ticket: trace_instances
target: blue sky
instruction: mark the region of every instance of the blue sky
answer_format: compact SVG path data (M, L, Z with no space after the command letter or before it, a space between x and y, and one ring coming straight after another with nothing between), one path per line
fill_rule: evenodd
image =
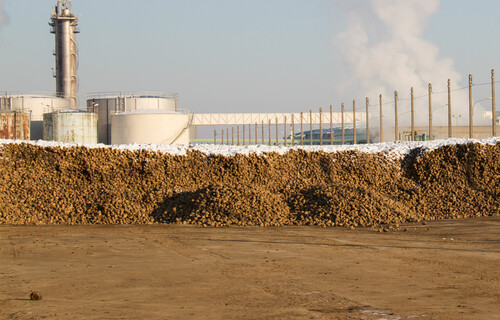
M418 63L418 49L406 51L403 47L397 56L412 65L410 76L407 71L388 68L376 69L372 72L389 74L382 80L377 74L365 75L362 70L355 71L357 58L353 59L347 43L357 20L353 16L360 20L368 38L363 48L388 40L392 34L377 18L375 11L393 8L391 1L400 4L402 0L307 0L187 0L181 1L159 0L144 1L132 0L73 0L73 12L79 16L80 76L80 104L84 105L85 93L107 91L144 91L177 92L180 96L180 107L200 112L297 112L350 102L354 99L362 101L369 94L373 102L378 96L377 92L409 91L410 82L399 79L446 83L447 77L457 77L457 86L467 85L467 74L472 73L476 83L489 82L491 68L497 68L500 81L500 46L498 34L500 30L500 0L419 0L426 6L440 5L436 10L421 16L421 39L430 49L437 48L437 55ZM0 27L0 91L54 91L55 83L52 78L54 38L47 23L56 0L0 0L10 21ZM391 20L393 30L400 30L413 13L401 8L392 13L402 18ZM358 52L369 69L380 64L377 59ZM483 87L479 87L474 95L479 99L491 94ZM434 61L440 73L432 74ZM399 49L397 39L391 43Z

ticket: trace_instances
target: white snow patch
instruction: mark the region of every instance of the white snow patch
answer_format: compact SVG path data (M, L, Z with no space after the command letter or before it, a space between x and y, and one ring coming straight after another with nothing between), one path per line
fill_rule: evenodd
M353 150L368 153L379 153L384 152L395 159L402 158L412 150L417 148L421 148L426 151L440 148L447 145L454 145L471 143L475 143L495 145L500 143L500 137L493 137L482 139L464 139L454 138L429 141L415 142L391 142L368 144L351 145L317 146L285 146L251 145L241 146L205 144L183 145L132 144L126 145L116 145L110 146L102 144L70 144L51 141L46 141L40 140L36 141L10 140L0 139L0 145L16 143L15 144L25 143L43 147L52 147L69 148L75 146L80 146L88 148L111 148L117 150L127 150L131 151L144 150L175 155L185 155L187 151L199 151L208 155L216 155L233 156L237 154L241 154L245 155L254 154L258 155L273 152L283 154L291 150L302 150L310 152L319 151L330 153Z

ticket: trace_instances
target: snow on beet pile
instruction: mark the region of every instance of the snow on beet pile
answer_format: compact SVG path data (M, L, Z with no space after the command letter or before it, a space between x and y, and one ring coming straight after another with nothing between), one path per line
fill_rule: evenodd
M273 147L265 146L221 146L205 145L183 146L140 145L107 147L102 145L76 146L45 142L0 141L0 224L137 224L168 223L191 224L206 226L263 226L307 225L353 227L392 225L423 220L448 219L496 215L500 210L500 137L483 140L469 140L453 139L422 142L389 143L354 146Z

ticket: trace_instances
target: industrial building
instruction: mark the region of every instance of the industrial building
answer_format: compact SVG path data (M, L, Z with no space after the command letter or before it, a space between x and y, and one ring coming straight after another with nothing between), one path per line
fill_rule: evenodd
M258 143L264 143L264 135L269 143L273 134L277 142L281 138L299 141L302 132L302 139L310 140L311 133L313 139L325 144L330 142L330 127L335 128L333 135L334 144L368 143L372 141L380 141L383 132L379 129L369 130L368 112L324 112L288 113L247 113L195 114L179 108L179 94L141 92L100 92L87 94L86 106L78 106L78 42L76 36L79 32L77 16L72 12L72 0L58 0L52 12L49 24L55 37L55 92L41 94L13 92L0 92L0 139L12 139L51 140L69 143L138 144L190 144L199 126L209 126L214 128L214 142L219 141L229 143L229 129L234 130L238 136L241 125L242 141ZM406 139L408 129L401 128L400 132L390 136L397 140ZM218 136L215 127L223 128ZM478 132L476 137L483 137L482 133ZM342 134L341 126L345 129ZM440 132L436 137L441 138Z
M97 125L98 143L111 144L147 143L166 144L189 144L189 129L192 118L187 111L178 110L178 94L150 93L117 93L92 93L87 96L87 110L98 115Z
M49 24L55 37L55 94L0 93L0 114L5 123L4 133L0 133L0 138L16 139L49 140L71 143L92 143L115 144L145 143L168 144L188 144L198 126L231 125L248 125L256 123L286 125L287 117L298 122L298 114L202 114L196 115L178 108L178 94L152 93L118 92L108 93L104 92L87 94L86 107L78 106L78 44L76 36L79 32L77 16L72 11L72 0L57 0ZM327 114L310 113L303 120L316 124L327 119ZM29 128L29 134L19 132L20 120L25 128ZM340 113L334 113L335 123L340 124ZM359 120L363 118L362 113L352 116Z

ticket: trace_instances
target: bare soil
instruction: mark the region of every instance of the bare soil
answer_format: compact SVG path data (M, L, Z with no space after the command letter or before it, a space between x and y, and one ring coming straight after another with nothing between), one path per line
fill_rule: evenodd
M18 226L0 225L0 319L301 319L500 319L500 216L402 225L400 231L381 233L368 228L353 231L340 228L301 227L261 228L252 227L210 228L176 225L66 226L62 225L40 226ZM36 290L43 296L42 300L32 301L29 294Z

